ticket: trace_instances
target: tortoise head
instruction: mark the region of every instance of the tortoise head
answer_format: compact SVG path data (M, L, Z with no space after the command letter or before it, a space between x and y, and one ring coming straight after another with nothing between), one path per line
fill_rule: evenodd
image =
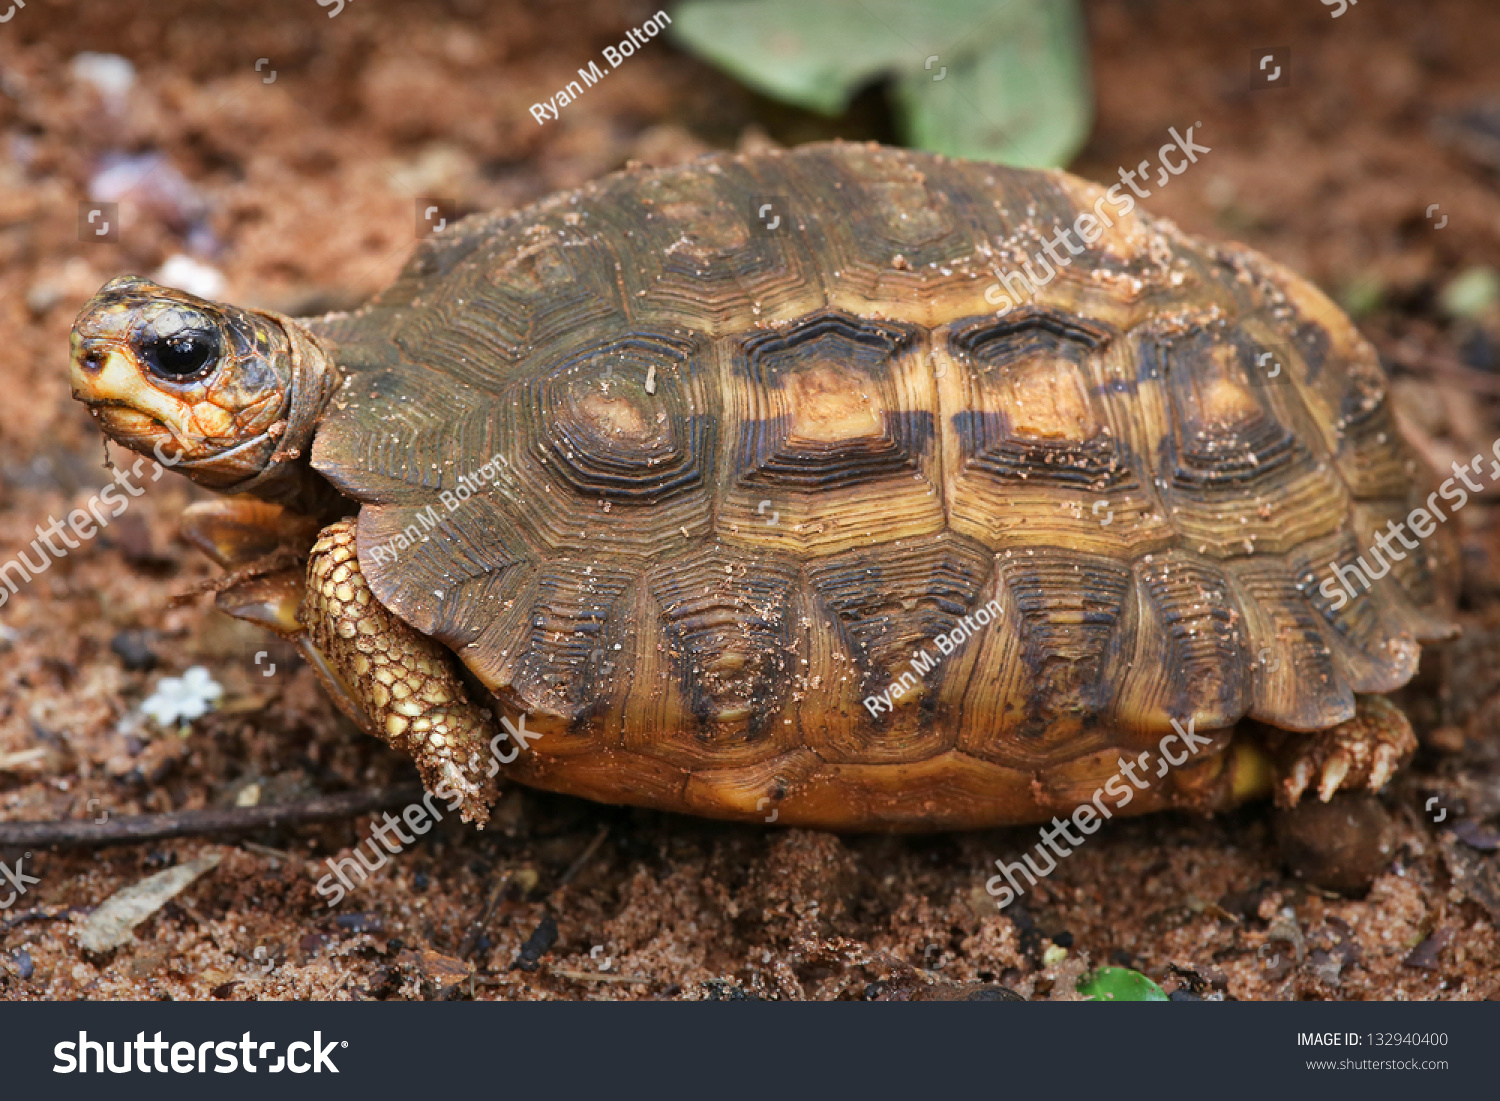
M71 394L88 405L108 437L133 450L158 457L209 488L281 499L292 467L306 449L339 376L328 352L306 327L277 314L215 303L131 275L110 280L84 307L71 329Z

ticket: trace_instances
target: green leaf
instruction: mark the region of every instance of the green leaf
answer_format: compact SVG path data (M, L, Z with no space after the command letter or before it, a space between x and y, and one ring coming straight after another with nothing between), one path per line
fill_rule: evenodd
M950 155L1029 167L1064 166L1085 143L1092 122L1088 80L1082 58L1076 12L1071 4L1026 4L1007 4L1002 36L985 52L951 66L941 82L922 72L904 76L897 85L897 101L905 120L904 132L910 145Z
M1117 967L1104 967L1085 979L1077 988L1078 992L1093 1000L1116 1001L1168 1001L1167 997L1162 988L1145 976L1133 970Z
M1478 266L1469 268L1453 278L1441 289L1439 303L1443 313L1453 318L1477 320L1492 312L1500 301L1500 277L1493 268L1485 266Z
M959 0L934 0L920 5L907 0L689 0L674 10L672 33L678 42L764 94L828 115L840 114L861 87L878 78L894 78L897 107L908 144L941 153L1027 165L1064 164L1086 139L1091 117L1082 28L1075 0Z

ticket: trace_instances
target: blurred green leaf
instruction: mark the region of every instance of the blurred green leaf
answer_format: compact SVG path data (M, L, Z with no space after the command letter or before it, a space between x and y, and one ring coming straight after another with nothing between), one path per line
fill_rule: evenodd
M1385 282L1377 273L1367 272L1355 276L1345 283L1339 295L1340 304L1356 320L1370 316L1383 306L1386 294Z
M941 153L1028 166L1065 164L1085 141L1092 119L1081 20L1074 0L873 0L690 0L674 10L672 33L681 44L762 93L832 116L842 112L862 85L881 77L894 77L896 103L907 144Z
M1500 300L1500 277L1494 269L1487 266L1475 266L1467 269L1450 280L1442 289L1439 296L1441 310L1450 317L1477 321L1494 311Z
M1144 975L1129 969L1117 967L1103 967L1079 984L1076 991L1092 1000L1133 1001L1168 1001L1167 996L1159 986Z

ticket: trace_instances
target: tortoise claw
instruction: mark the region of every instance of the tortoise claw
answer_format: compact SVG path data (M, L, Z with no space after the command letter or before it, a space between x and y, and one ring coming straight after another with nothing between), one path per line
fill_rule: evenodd
M1290 776L1283 781L1284 789L1289 805L1294 805L1299 801L1311 778L1312 762L1305 757L1296 761L1292 768Z
M1324 764L1318 788L1318 795L1321 802L1327 803L1340 788L1351 769L1351 763L1347 754L1340 749Z
M1396 747L1388 743L1381 743L1375 747L1373 763L1370 770L1368 789L1374 793L1382 789L1394 773L1401 758L1401 753Z

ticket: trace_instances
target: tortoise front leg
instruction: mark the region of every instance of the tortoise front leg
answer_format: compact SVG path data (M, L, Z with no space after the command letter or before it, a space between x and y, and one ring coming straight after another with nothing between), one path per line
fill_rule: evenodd
M305 548L317 537L317 520L247 496L195 502L184 511L179 527L184 539L229 572L213 584L218 609L226 614L254 624L297 644L340 710L361 726L369 725L361 705L349 688L312 644L297 615L306 587L306 571L302 564Z
M313 541L321 525L317 519L252 497L240 496L214 499L191 504L183 513L179 526L184 539L228 571L249 568L281 552L296 557Z
M317 520L256 499L240 497L199 502L186 509L180 525L185 539L230 572L217 586L216 605L228 615L251 622L296 643L339 709L363 729L414 757L426 787L447 800L460 799L463 819L485 823L495 795L486 749L497 731L486 714L469 703L449 652L388 612L369 592L354 553L354 520L340 521L319 532ZM301 563L304 549L316 539L305 570Z
M426 788L447 799L460 798L463 819L483 825L496 795L488 745L500 732L489 713L471 704L454 666L452 653L390 612L375 598L362 575L356 553L355 520L346 520L324 527L309 557L305 589L297 615L310 641L359 713L353 716L366 730L414 758Z

